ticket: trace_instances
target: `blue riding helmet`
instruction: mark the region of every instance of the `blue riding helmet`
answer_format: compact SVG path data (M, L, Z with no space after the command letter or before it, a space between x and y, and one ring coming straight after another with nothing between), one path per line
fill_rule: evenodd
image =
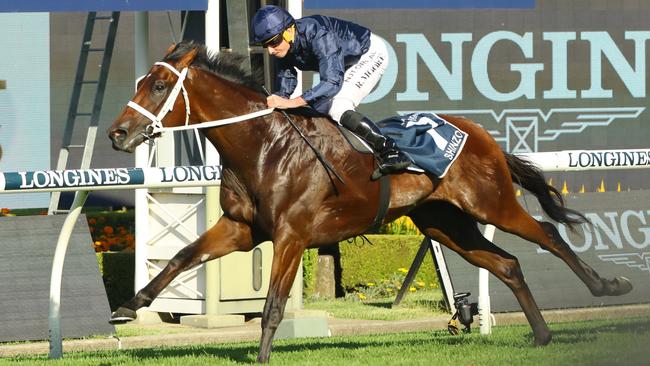
M294 19L285 9L272 5L268 5L259 9L253 17L251 21L251 30L252 32L250 42L252 44L260 43L273 37L281 33L296 21Z

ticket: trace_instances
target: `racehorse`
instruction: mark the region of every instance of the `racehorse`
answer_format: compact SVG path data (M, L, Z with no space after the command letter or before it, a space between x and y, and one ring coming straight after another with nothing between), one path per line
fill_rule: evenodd
M258 362L268 362L274 334L283 317L285 305L304 250L334 243L364 233L372 224L379 206L380 182L370 179L375 163L372 155L359 153L352 149L331 120L325 117L293 113L294 121L342 179L336 180L320 165L314 153L281 113L275 112L243 122L204 129L205 136L219 151L222 163L221 200L223 216L194 242L179 251L160 273L130 300L112 314L113 322L134 320L138 309L149 304L180 273L202 263L236 251L249 251L267 239L273 242L274 252L268 293L263 311ZM561 194L546 182L540 170L531 163L504 151L482 127L466 118L441 116L469 135L464 150L442 180L429 174L407 172L390 176L390 203L383 222L389 222L403 215L409 216L423 234L450 248L472 264L487 269L512 290L532 328L535 345L545 345L551 341L551 334L525 281L517 258L485 239L479 230L478 223L490 224L536 244L563 260L584 283L594 296L621 295L631 291L632 284L623 277L604 279L574 253L551 222L534 220L517 202L513 182L535 195L549 219L572 226L586 221L585 215L565 207ZM253 77L239 67L240 58L224 52L212 57L201 44L183 42L170 47L162 63L156 63L139 83L135 96L107 131L115 149L130 152L138 145L157 136L153 127L159 124L170 127L228 118L266 109L266 101ZM171 107L170 113L153 113ZM179 87L187 94L179 98Z

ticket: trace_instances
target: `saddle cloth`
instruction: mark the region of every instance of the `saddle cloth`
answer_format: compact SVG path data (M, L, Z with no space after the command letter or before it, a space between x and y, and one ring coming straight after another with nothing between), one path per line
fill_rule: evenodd
M415 163L408 170L419 172L427 172L441 178L445 175L462 150L467 138L467 134L439 116L433 113L413 113L405 115L390 117L376 123L384 135L391 137L402 151L409 155ZM372 153L371 148L362 139L343 127L337 124L337 126L349 143L358 151L364 153Z
M378 122L377 124L384 135L392 138L400 149L411 157L415 164L429 173L441 178L445 175L462 151L468 135L455 126L434 113L421 112L391 117Z

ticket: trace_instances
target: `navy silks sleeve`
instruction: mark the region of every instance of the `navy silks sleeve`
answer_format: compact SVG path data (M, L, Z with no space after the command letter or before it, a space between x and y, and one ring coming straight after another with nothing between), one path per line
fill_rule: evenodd
M320 83L303 93L302 97L311 105L319 104L335 96L340 90L342 86L345 71L344 60L339 42L338 37L330 32L325 32L323 35L313 40L312 45L313 54L318 58L319 68Z

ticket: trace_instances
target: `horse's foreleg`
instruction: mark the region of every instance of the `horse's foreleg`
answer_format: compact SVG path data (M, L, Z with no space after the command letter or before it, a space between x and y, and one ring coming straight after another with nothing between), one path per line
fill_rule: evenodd
M538 222L522 209L513 211L510 216L502 222L494 224L504 230L536 243L545 249L564 261L571 269L585 284L594 296L616 296L626 294L632 290L632 284L625 277L617 277L611 280L600 277L596 271L578 257L569 246L562 238L554 225L548 222Z
M289 239L277 240L274 243L274 254L271 272L270 283L262 317L262 335L260 341L260 345L259 354L257 360L260 363L268 363L271 351L273 338L278 326L283 318L285 306L300 263L304 248L297 237L296 240Z
M130 300L119 308L112 314L110 323L121 323L136 319L136 310L149 305L170 282L181 273L197 265L223 256L237 250L250 250L254 246L249 225L234 221L223 215L215 225L203 234L194 242L180 250L168 263L160 273L143 288Z
M433 238L458 253L471 264L486 269L498 278L512 290L522 309L533 331L536 345L547 345L551 339L551 333L526 283L517 258L511 255L484 238L478 229L476 221L460 211L455 207L442 203L429 205L427 210L417 210L410 215L420 230L426 235Z

